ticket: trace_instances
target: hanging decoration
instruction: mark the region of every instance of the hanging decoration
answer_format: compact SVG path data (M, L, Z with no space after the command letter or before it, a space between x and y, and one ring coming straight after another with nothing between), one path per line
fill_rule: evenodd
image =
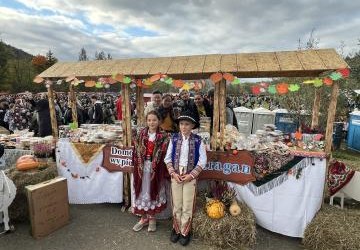
M323 79L323 83L327 86L331 86L333 84L333 80L331 79L332 78L326 77Z
M276 89L277 91L280 95L288 93L288 84L286 83L280 83L276 85Z
M314 87L318 87L317 88L322 86L323 84L323 80L318 78L317 77L314 81L314 84L313 82Z
M274 85L270 85L268 88L268 92L271 94L276 94L277 93L276 86Z
M300 89L300 85L298 84L290 84L289 87L289 91L294 92L298 91Z
M92 80L87 81L85 83L85 87L94 87L96 84L96 82Z
M44 78L40 77L41 76L36 76L33 81L34 83L38 83L39 84L43 82L44 82Z

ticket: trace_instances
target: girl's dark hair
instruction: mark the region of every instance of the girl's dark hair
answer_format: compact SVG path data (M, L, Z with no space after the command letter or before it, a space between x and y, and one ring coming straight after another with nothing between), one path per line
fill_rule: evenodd
M145 120L146 119L147 121L148 116L151 115L155 115L158 119L160 122L162 120L160 115L156 110L152 110L150 111L146 114Z

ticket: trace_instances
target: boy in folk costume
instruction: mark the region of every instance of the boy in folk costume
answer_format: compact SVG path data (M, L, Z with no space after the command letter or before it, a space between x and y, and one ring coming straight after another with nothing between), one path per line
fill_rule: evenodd
M165 189L166 187L165 182L169 177L164 160L169 140L168 134L160 130L160 115L155 111L149 111L146 116L147 127L146 127L140 131L135 141L134 170L133 174L134 178L135 198L133 212L142 216L140 220L133 228L134 231L140 231L143 227L148 225L148 231L152 232L156 231L156 224L155 215L159 213L165 209L168 203Z
M192 219L195 206L196 190L196 180L203 168L205 167L207 159L205 146L201 140L201 137L192 133L192 129L197 128L199 124L192 112L188 110L184 110L177 119L179 126L180 132L173 134L168 147L165 159L165 162L171 178L171 185L173 212L173 227L170 239L173 243L179 242L184 246L188 244L190 240Z

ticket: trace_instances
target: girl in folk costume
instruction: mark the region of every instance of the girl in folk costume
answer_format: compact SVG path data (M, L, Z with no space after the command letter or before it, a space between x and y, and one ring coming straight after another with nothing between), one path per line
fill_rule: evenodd
M164 132L160 130L160 115L155 111L149 111L146 116L147 127L146 127L140 131L135 141L134 170L134 191L135 189L134 214L141 214L141 219L133 228L134 231L140 231L143 227L148 225L148 231L152 232L156 231L156 222L155 215L166 209L167 203L165 185L167 178L169 178L164 160L169 140L168 135Z
M173 243L180 242L180 244L184 246L188 244L190 240L192 219L195 206L196 190L196 180L202 170L205 166L207 161L205 146L201 140L201 137L192 133L191 130L199 126L198 121L190 110L184 110L178 118L180 132L173 135L169 143L165 159L168 171L171 177L171 185L173 212L173 227L170 239Z

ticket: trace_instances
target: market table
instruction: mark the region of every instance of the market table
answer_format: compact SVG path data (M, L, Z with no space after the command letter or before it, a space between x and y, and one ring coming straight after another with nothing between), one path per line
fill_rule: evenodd
M97 144L72 143L66 139L60 139L57 144L56 153L57 168L60 176L67 178L69 199L69 204L82 204L105 203L121 203L123 200L123 172L109 172L101 166L103 159L103 153L102 149L103 145Z
M246 203L252 210L256 217L257 224L271 231L293 237L303 237L305 228L311 221L321 206L322 202L325 177L326 167L326 154L316 154L316 157L311 157L308 153L303 159L286 172L262 186L258 187L251 183L243 186L231 183L228 183L235 189L238 199ZM293 155L301 155L298 151Z

